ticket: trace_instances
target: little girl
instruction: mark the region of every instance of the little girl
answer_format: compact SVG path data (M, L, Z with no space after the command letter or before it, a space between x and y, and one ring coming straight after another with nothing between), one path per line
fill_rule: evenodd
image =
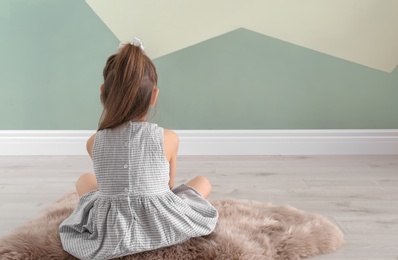
M146 115L150 106L155 105L158 95L156 67L145 54L141 43L136 37L132 43L122 44L118 53L109 57L103 70L104 82L101 87L101 101L104 107L98 130L87 142L87 150L93 161L95 175L90 173L83 174L77 181L76 186L80 199L74 211L60 226L60 236L64 250L80 259L109 259L177 244L190 238L210 234L215 228L219 213L206 199L212 187L205 177L197 177L185 184L173 189L175 176L178 144L178 136L173 132L146 121Z

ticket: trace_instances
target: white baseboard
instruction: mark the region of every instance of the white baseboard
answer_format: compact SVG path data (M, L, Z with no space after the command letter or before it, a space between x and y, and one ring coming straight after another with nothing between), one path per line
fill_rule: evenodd
M86 148L86 140L96 131L72 130L20 130L16 131L0 131L0 155L87 155Z
M175 130L180 138L179 155L373 155L390 154L398 155L398 130ZM49 131L0 131L0 155L86 155L85 142L95 131L83 131L79 130L65 131Z

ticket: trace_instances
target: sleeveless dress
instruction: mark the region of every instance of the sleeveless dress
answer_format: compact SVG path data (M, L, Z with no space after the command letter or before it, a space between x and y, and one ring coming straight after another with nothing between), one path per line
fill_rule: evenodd
M172 245L182 242L190 238L210 234L215 228L218 218L218 211L195 190L186 185L182 185L172 190L168 187L169 177L169 164L165 156L163 141L164 133L163 128L149 122L130 122L113 129L107 129L97 132L93 148L93 165L98 184L98 189L90 192L81 197L74 211L60 226L60 237L64 250L80 259L110 259Z

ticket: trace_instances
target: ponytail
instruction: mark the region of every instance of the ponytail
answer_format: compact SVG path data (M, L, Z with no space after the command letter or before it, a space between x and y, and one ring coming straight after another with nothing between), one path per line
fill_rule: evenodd
M120 49L119 53L113 55L109 57L103 70L104 82L104 86L101 95L101 99L104 109L100 121L98 130L115 127L129 121L138 120L145 116L149 109L150 102L153 88L157 85L157 75L155 67L151 60L145 54L141 48L130 44L126 44Z

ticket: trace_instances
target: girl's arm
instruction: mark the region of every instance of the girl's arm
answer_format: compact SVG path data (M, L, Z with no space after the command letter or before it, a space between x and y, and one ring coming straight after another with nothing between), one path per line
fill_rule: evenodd
M170 189L172 189L174 185L176 169L177 154L178 150L179 140L178 135L174 132L170 130L166 129L164 129L164 146L166 158L169 162L170 168L170 176L169 185Z
M86 146L87 151L91 158L92 158L92 152L94 143L95 135L97 134L93 134L87 141Z

